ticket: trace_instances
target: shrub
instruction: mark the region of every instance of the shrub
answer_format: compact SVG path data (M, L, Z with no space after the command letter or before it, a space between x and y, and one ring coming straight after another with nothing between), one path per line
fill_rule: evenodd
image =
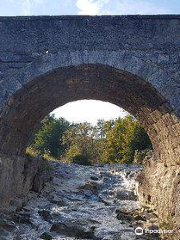
M91 165L91 162L88 156L79 154L80 155L77 155L72 158L72 162L76 164L87 166Z

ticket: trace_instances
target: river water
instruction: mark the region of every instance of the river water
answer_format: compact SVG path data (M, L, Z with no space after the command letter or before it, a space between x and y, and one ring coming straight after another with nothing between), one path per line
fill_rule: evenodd
M142 207L137 198L137 188L138 184L135 179L142 169L142 166L132 165L120 165L116 164L112 165L96 166L82 166L74 164L69 164L57 162L50 163L52 175L51 181L47 183L44 189L39 193L31 192L27 203L22 208L17 209L15 213L6 213L0 215L0 240L38 240L42 239L51 240L72 240L79 239L84 240L88 239L95 240L132 240L137 239L141 240L148 239L159 239L159 237L146 234L140 235L135 235L135 229L146 225L148 221ZM153 220L151 224L151 228L153 225Z

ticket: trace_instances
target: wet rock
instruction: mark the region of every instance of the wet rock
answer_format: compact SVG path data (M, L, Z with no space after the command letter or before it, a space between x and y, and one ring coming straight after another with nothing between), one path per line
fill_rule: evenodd
M14 218L15 221L19 223L26 224L31 224L30 217L31 214L27 212L20 212L16 214Z
M46 210L40 210L39 209L38 214L43 217L44 220L49 220L50 218L50 211Z
M90 179L94 181L98 181L99 179L99 177L95 176L91 176Z
M1 217L7 220L6 224L0 221L0 240L15 240L19 239L24 240L52 240L89 240L131 240L136 238L133 228L139 225L146 213L138 214L137 210L141 207L136 197L135 190L136 183L135 178L142 168L138 166L120 165L116 164L112 165L96 166L81 166L73 164L65 164L58 162L52 162L52 172L53 176L50 182L46 183L40 193L36 193L32 192L29 197L29 201L17 212L13 212L13 215L8 218Z
M133 216L127 213L118 212L117 217L118 220L126 221L131 222L133 220Z
M86 190L91 190L93 192L97 192L98 188L98 185L90 183L86 183L85 185L79 187L80 191L81 189Z
M40 237L41 239L48 240L52 240L53 239L51 235L50 234L45 232L46 233L43 233Z
M71 226L69 225L67 225L63 223L58 223L60 224L54 224L51 229L51 232L56 232L62 234L62 233L67 235L70 236L82 239L84 238L87 239L93 239L94 237L94 228L87 229L80 225L79 224L75 225L71 224Z
M147 217L138 215L133 218L137 221L146 221L146 218Z
M121 191L117 192L117 198L120 200L131 200L136 201L137 199L137 197L134 193L134 192L126 190L122 189L124 190L119 190Z

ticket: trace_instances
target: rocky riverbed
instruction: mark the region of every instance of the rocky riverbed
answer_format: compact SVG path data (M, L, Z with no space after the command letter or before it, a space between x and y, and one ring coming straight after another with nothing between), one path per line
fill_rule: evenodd
M48 162L47 167L51 169L51 180L47 183L40 193L31 192L29 195L29 200L21 207L14 203L7 211L1 213L0 218L0 240L38 240L42 239L51 240L71 240L80 239L85 240L89 239L94 240L108 240L159 239L158 236L150 234L136 235L135 232L136 227L157 228L157 218L150 210L142 207L138 200L136 191L137 187L136 177L142 170L142 166L132 165L117 165L91 166L83 166L72 164L68 164L57 162Z

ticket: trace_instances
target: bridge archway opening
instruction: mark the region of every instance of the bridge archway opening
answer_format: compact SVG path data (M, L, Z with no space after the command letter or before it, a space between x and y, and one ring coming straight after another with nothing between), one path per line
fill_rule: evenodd
M108 121L114 120L119 118L123 118L129 116L130 114L123 109L111 103L98 100L87 99L85 100L81 100L70 102L60 107L59 107L51 112L50 115L56 118L56 119L63 118L65 119L71 123L84 123L86 122L91 124L92 125L97 125L97 124L99 120Z
M156 157L167 164L169 159L177 162L179 159L179 145L178 141L179 127L179 122L169 104L146 80L139 77L126 71L117 69L106 65L96 64L82 64L84 65L61 67L42 75L28 82L11 97L4 107L0 115L0 152L6 154L15 154L20 155L24 154L30 138L41 120L53 110L69 102L86 99L91 99L109 102L121 107L138 119L150 137Z

